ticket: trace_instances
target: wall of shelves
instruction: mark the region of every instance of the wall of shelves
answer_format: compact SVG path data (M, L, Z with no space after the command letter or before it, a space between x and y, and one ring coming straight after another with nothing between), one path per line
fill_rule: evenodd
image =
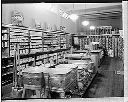
M2 66L1 67L2 79L1 77L2 85L3 86L7 84L12 83L13 79L12 81L13 77L13 69L14 65L13 58L10 57L9 59L7 58L2 58L1 64Z
M60 63L64 63L61 61L65 61L62 59L64 58L64 54L68 52L70 50L68 49L57 49L59 50L52 51L42 52L38 53L38 52L33 54L21 55L20 56L20 67L17 63L17 72L18 74L19 70L24 70L22 69L27 68L33 66L38 66L42 64L44 64L48 66L49 67L53 67L58 64ZM9 57L7 58L3 58L2 61L2 86L9 84L13 82L13 73L14 61L14 57Z
M101 47L105 50L106 54L110 53L109 52L109 50L113 50L114 57L121 57L119 58L123 59L123 38L119 35L121 34L103 34L101 35L75 35L72 37L78 37L79 45L80 45L80 49L85 49L85 45L89 45L91 41L92 42L99 42Z
M10 43L9 38L10 40L9 35L9 28L4 26L3 24L2 26L2 31L1 36L2 40L1 38L2 42L1 40L2 46L1 45L2 49L2 58L7 57L11 56L9 54L10 47L9 46Z
M43 41L42 37L43 35L43 31L41 30L29 30L30 36L30 53L40 52L43 51Z
M7 28L8 28L8 32L3 31L3 35L7 35L8 37L7 36L8 40L7 38L6 40L4 36L1 37L3 38L2 41L2 49L8 48L8 52L5 52L9 54L8 55L7 57L13 57L14 55L14 48L15 44L19 43L20 54L27 54L39 52L46 51L54 50L59 49L68 48L72 46L70 45L68 40L70 36L69 36L70 34L60 30L54 31L45 31L41 29L40 30L38 29L31 29L27 27L24 27L14 26L5 25L2 27ZM6 51L5 49L4 51Z
M13 82L13 74L14 60L14 56L15 46L18 42L19 47L20 61L20 67L17 63L17 72L18 74L19 70L23 70L25 68L32 66L38 66L42 64L47 64L45 65L53 66L57 64L62 62L63 54L66 51L70 48L70 45L66 42L68 42L67 35L68 34L70 33L66 33L63 31L46 31L35 29L30 29L27 27L23 27L6 25L2 25L2 86L9 84ZM69 45L69 46L65 46L66 44ZM62 42L63 41L65 42Z
M14 56L14 52L15 44L19 43L19 46L20 54L28 54L29 52L29 42L30 44L29 39L29 33L27 29L23 29L19 27L18 28L16 27L10 27L10 56Z
M113 56L115 57L119 57L119 58L123 59L123 39L120 33L119 34L119 29L111 27L112 26L99 26L101 27L97 27L93 30L88 30L87 32L81 33L78 35L73 35L74 38L78 38L78 45L79 45L81 50L84 49L85 49L85 45L90 45L91 42L99 42L100 46L101 47L103 48L106 55L110 55L109 54L111 50L113 52ZM75 46L75 41L74 44Z

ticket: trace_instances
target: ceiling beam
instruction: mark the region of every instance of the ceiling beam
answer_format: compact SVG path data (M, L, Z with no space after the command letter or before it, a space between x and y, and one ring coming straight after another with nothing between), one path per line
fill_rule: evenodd
M103 17L97 16L99 17L84 17L88 20L97 20L110 19L117 19L121 17L122 16L111 16ZM82 18L84 19L83 16Z
M91 14L84 14L81 16L92 16L105 15L111 14L114 15L118 15L116 14L121 15L122 15L122 12L120 11L110 11L112 12L108 11L110 12L101 12L103 13L99 12Z
M84 9L76 10L68 11L69 14L72 13L78 14L80 16L84 15L87 14L85 15L89 14L93 14L107 12L113 12L117 11L118 12L122 12L122 5L120 4L121 5L110 6L104 7L94 8L88 9Z

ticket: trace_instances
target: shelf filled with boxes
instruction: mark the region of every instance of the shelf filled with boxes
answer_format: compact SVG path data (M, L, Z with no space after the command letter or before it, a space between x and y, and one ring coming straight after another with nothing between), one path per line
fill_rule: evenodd
M43 38L44 36L44 51L50 50L63 49L68 48L68 46L66 46L70 44L68 44L69 42L68 40L67 42L67 37L68 39L67 34L68 34L70 33L66 33L62 31L52 31L46 32L45 30L44 34Z
M66 48L67 46L66 44L67 40L67 36L66 38L67 34L68 33L63 32L61 33L60 34L60 48Z
M58 61L58 57L56 56L63 56L63 53L65 53L70 49L58 49L58 50L42 52L38 52L33 54L23 54L18 56L20 57L19 61L17 61L17 74L19 77L19 74L22 75L20 74L22 73L18 73L20 70L20 72L26 68L37 66L39 66L43 64L44 64L49 67L53 67L58 64L57 59ZM10 57L6 58L2 58L2 86L9 84L13 82L13 75L14 61L14 57Z
M14 52L15 46L17 43L19 44L20 54L27 54L39 52L46 51L61 49L65 48L69 48L71 44L70 43L69 37L69 33L65 33L65 32L60 30L54 31L45 31L41 29L31 29L27 27L23 27L10 25L3 26L4 30L6 27L7 31L3 30L2 37L2 51L4 56L6 53L6 57L10 57L14 56ZM4 57L3 55L2 57Z
M13 70L14 64L13 63L14 59L12 57L8 58L10 57L6 58L2 58L2 59L1 63L2 61L1 65L2 63L1 70L1 78L2 86L12 83L13 79Z
M110 54L114 57L118 57L122 59L123 59L123 39L121 35L119 33L119 29L114 28L111 26L99 26L101 27L96 27L93 32L89 31L91 32L87 32L90 34L86 34L86 32L79 35L75 35L72 37L77 37L78 39L79 45L81 50L87 49L85 47L85 45L90 45L91 42L99 42L99 48L102 48L104 50L105 54L105 55L109 55L110 51L112 53Z
M40 52L43 51L43 43L44 39L42 38L43 36L43 31L42 30L30 29L29 28L30 40L30 53Z
M55 49L60 49L60 37L59 32L62 32L60 31L53 31L51 32L52 36L53 37L51 43L52 41L52 49L57 50Z
M9 27L7 27L3 25L2 26L2 31L1 35L2 39L1 38L1 43L2 47L1 45L2 49L2 58L7 57L11 56L9 55L10 47L10 45L9 47L10 43L9 38L10 40L9 33Z
M18 43L19 54L20 58L19 63L17 61L17 72L19 76L20 72L19 74L18 72L24 69L32 66L38 66L42 64L49 64L50 62L50 66L53 66L63 61L59 61L62 57L63 59L63 53L70 49L66 49L66 47L62 47L60 50L60 33L63 31L46 31L35 29L31 29L27 27L16 26L10 25L2 25L2 64L2 79L3 77L2 86L3 86L13 82L13 73L12 69L14 68L14 63L15 47ZM10 61L10 59L12 60L11 65L9 61ZM50 43L49 45L47 42L48 40ZM8 78L6 77L9 76ZM64 41L63 43L65 43ZM67 45L69 45L68 43ZM60 52L62 53L59 53ZM59 60L58 59L59 57ZM5 80L6 79L8 80Z
M49 32L44 31L44 35L43 36L44 40L44 44L43 48L44 46L44 51L53 50L60 49L59 42L60 41L59 38L58 32L54 31L47 31Z
M20 54L28 54L29 52L29 45L30 41L29 40L29 36L28 29L26 28L14 26L11 26L10 29L10 56L14 56L14 52L15 46L18 42L19 46Z

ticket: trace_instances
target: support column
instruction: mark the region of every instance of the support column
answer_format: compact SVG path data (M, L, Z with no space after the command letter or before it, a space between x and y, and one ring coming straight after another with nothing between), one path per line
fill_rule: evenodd
M128 88L128 1L122 1L122 13L123 27L123 31L124 45L124 97L128 97L128 90L127 92Z

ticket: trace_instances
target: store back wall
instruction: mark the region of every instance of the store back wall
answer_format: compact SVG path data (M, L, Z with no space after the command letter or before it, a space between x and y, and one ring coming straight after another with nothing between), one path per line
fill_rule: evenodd
M40 4L34 4L30 3L32 4L2 4L2 23L9 24L11 23L11 13L13 10L17 10L23 13L24 19L24 26L26 26L31 27L33 23L32 22L33 18L34 19L38 22L42 22L40 23L42 24L46 22L49 26L53 26L55 24L59 29L60 24L61 25L66 27L66 31L70 33L76 33L76 26L74 22L73 22L69 19L61 18L60 15L54 13L48 10Z
M120 16L115 19L110 19L108 18L103 20L99 19L95 19L91 20L92 19L87 19L84 17L80 17L80 18L77 23L77 31L80 32L84 32L87 28L88 30L90 26L111 26L117 28L119 28L121 31L122 27L122 16ZM88 20L90 24L87 26L85 27L80 23L85 20Z

